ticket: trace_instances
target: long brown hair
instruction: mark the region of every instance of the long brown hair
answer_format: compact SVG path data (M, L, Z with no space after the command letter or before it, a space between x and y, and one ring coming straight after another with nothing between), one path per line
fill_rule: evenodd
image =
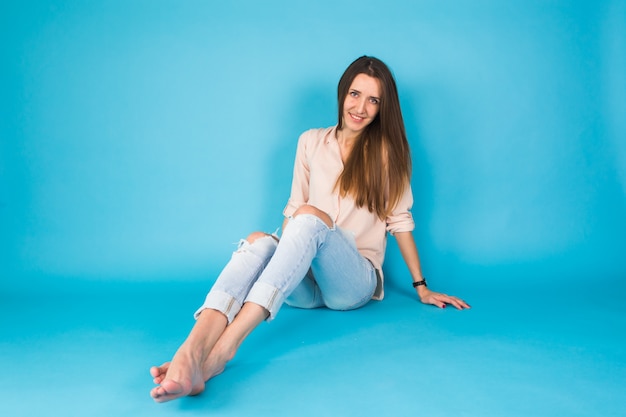
M338 179L337 184L342 195L351 195L358 207L367 207L370 212L375 213L384 220L396 206L410 182L411 172L411 157L400 107L396 84L391 71L382 61L373 57L363 56L355 60L346 70L338 83L338 131L343 127L343 112L344 102L354 78L361 73L379 79L381 90L379 111L376 117L361 133L352 150Z

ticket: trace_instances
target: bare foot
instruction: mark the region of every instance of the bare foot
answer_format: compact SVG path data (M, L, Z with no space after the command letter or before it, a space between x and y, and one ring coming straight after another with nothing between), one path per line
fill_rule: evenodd
M199 317L190 334L176 354L171 362L167 362L159 367L151 367L150 372L154 381L158 386L151 390L151 395L156 402L163 402L189 395L196 395L204 391L206 381L224 371L227 362L233 358L240 345L248 334L270 314L262 307L253 303L245 303L233 322L227 327L227 317L215 310L205 309Z
M226 363L231 360L232 360L234 356L234 352L222 351L219 346L216 346L211 352L203 364L203 371L206 381L222 373L225 369Z
M212 354L202 365L202 377L205 382L214 377L222 373L226 367L226 363L233 358L226 355L222 355ZM171 364L171 362L166 362L159 366L153 366L150 370L154 383L160 386L165 380ZM197 392L191 391L190 394L182 394L170 399L174 399L184 395L195 395L201 393L203 388L201 384L197 384ZM157 386L152 392L158 395L160 393L156 391ZM177 387L170 387L169 388L173 388L177 393L178 391ZM165 385L171 385L167 381ZM167 392L171 392L167 389L166 387ZM169 399L163 401L169 401Z
M152 367L150 372L158 386L153 389L150 394L156 402L164 402L185 396L199 394L204 390L205 382L201 366L192 356L181 349L176 354L172 362L163 364L161 367Z
M151 390L150 395L158 402L169 401L183 396L200 394L203 390L207 379L204 364L208 355L228 324L226 316L216 310L204 309L198 318L186 340L176 353L171 362L166 362L160 366L154 366L149 370L154 382L158 386Z

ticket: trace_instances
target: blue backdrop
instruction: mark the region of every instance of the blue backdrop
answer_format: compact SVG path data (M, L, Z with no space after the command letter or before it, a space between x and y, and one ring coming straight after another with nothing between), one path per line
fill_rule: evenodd
M626 12L625 1L368 1L179 1L4 1L0 7L0 272L2 292L61 289L92 282L199 280L212 279L234 249L231 243L257 229L272 231L280 225L290 186L293 155L298 136L304 129L333 125L336 120L336 84L347 64L364 53L384 59L395 73L413 153L416 235L426 274L433 281L509 285L523 278L533 283L564 283L579 279L610 283L626 277ZM391 238L386 266L392 282L409 279Z

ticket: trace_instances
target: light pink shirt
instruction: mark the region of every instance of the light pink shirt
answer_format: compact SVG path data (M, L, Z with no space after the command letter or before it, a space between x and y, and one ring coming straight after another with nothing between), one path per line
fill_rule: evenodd
M368 259L380 273L380 281L373 299L383 299L382 277L382 267L386 246L386 233L406 232L414 230L414 222L410 212L413 202L411 187L407 187L402 197L389 217L383 221L375 214L370 212L365 208L357 208L351 196L341 197L335 187L336 181L344 168L336 135L336 126L327 128L313 129L305 132L300 136L296 154L291 194L283 215L290 216L301 206L306 204L314 206L327 213L340 229L353 233L359 253Z

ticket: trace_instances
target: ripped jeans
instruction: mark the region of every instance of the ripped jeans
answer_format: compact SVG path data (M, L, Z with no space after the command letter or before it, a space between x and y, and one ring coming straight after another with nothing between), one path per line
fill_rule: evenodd
M266 236L249 243L244 240L221 273L201 306L195 314L196 319L205 308L221 311L231 323L245 302L253 302L263 307L269 312L268 321L273 319L284 302L291 306L302 308L326 307L336 310L349 310L363 306L371 299L377 285L377 273L371 263L358 252L353 236L335 226L329 228L317 215L301 214L289 220L279 242L271 236Z

